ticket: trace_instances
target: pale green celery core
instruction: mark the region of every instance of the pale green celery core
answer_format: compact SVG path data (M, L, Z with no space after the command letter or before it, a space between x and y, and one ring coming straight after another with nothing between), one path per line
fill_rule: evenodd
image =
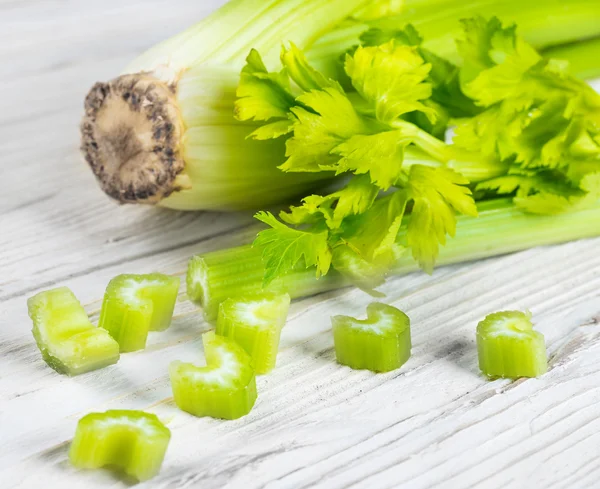
M156 421L140 416L130 416L123 414L117 415L110 415L103 417L94 419L92 429L103 431L113 428L117 429L123 427L132 428L140 432L146 436L151 436L157 433Z
M185 375L196 382L202 382L203 384L217 386L233 386L235 380L239 378L240 374L240 364L235 355L228 350L222 347L215 347L214 354L219 358L218 365L207 365L207 367L197 367L190 365L186 365L185 371Z
M481 332L487 337L509 336L521 338L529 336L533 330L531 322L520 316L505 315L507 316L499 318Z
M141 276L135 278L131 277L126 279L120 283L115 292L117 297L119 297L130 305L140 305L149 303L152 301L146 297L146 292L148 288L157 287L164 287L165 285L164 281L155 279L155 280L144 278Z
M243 383L245 377L251 378L252 374L249 368L250 359L245 352L232 341L218 337L211 332L203 335L203 340L207 365L203 367L196 366L190 363L174 362L171 367L174 373L185 376L193 382L197 382L211 388L230 388Z
M348 317L349 318L344 317L340 318L338 324L347 326L353 329L373 333L377 335L382 335L394 331L395 327L395 322L393 316L383 314L381 317L374 321L370 319L366 319L362 320Z
M269 317L268 310L271 306L271 302L265 299L260 301L242 302L237 302L226 312L230 315L233 315L235 319L248 326L258 329L267 329L271 324L272 318Z
M290 302L290 298L288 294L276 295L278 294L260 294L253 298L244 297L238 298L231 298L223 303L222 311L223 317L235 322L258 331L271 329L275 327L280 329L284 324Z

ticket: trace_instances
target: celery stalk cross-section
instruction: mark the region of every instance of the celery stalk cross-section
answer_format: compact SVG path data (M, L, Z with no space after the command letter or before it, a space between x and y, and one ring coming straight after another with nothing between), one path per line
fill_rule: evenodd
M124 410L110 410L103 413L90 413L79 420L74 438L70 447L69 457L73 465L80 468L92 469L108 466L118 467L128 475L140 481L148 480L156 475L160 470L170 438L170 431L155 415L140 411Z
M208 416L225 419L236 419L249 413L255 403L257 396L255 374L250 357L245 350L231 339L209 332L204 334L202 338L206 357L207 366L203 367L177 361L171 363L169 370L173 393L175 402L180 409L196 416Z
M346 316L336 316L332 317L335 351L338 362L354 369L366 369L377 372L386 372L399 368L409 359L411 349L410 320L406 314L394 307L378 302L373 302L367 308L367 319L361 320Z
M263 374L272 370L275 366L281 330L285 323L290 303L290 296L286 294L263 293L237 298L231 298L220 304L216 329L218 335L226 336L237 342L252 358L256 373Z
M28 311L33 323L33 334L43 358L49 366L58 372L70 375L76 375L107 366L116 363L119 358L119 345L105 330L92 325L84 309L71 291L66 286L39 293L28 300Z
M99 326L107 330L110 334L119 344L121 352L130 352L145 348L148 331L161 331L167 329L170 324L179 288L179 278L156 273L145 275L120 275L111 280L107 288L104 298L99 322Z
M533 330L530 313L526 313L519 311L504 311L490 314L478 324L476 333L479 364L481 371L490 378L501 378L537 377L547 371L547 356L544 337L541 333Z

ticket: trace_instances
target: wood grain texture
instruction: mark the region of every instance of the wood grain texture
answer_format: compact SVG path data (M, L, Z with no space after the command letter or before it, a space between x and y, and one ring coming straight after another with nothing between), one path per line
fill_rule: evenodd
M151 333L147 350L126 355L114 366L74 378L61 377L44 364L31 336L25 298L55 284L70 286L96 320L104 286L117 273L158 271L183 275L189 255L249 240L254 230L250 214L181 213L151 208L119 207L102 195L78 154L78 127L84 93L95 80L110 78L140 51L200 18L223 1L163 0L90 2L86 0L0 0L0 85L4 94L0 116L1 193L0 198L0 488L72 488L127 487L107 471L82 472L69 467L66 454L78 418L87 412L118 408L146 409L163 417L174 434L160 476L141 486L156 488L435 488L600 488L600 240L588 240L437 270L432 277L416 274L391 280L384 288L389 302L405 310L413 320L413 356L402 370L381 375L352 371L335 363L329 317L338 313L361 315L371 298L352 288L295 302L283 334L277 370L258 379L259 401L249 416L230 422L194 418L176 409L172 401L166 366L173 360L202 361L200 333L209 327L182 295L172 327L164 333ZM529 307L546 338L551 356L551 371L540 379L487 382L477 371L474 326L488 311Z

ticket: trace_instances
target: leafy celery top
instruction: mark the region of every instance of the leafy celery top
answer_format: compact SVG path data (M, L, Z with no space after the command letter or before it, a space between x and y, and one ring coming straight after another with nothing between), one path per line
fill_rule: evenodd
M285 138L286 158L279 168L285 172L329 172L337 185L330 194L308 196L277 218L269 212L260 212L255 216L270 227L259 233L253 245L262 250L265 272L263 286L299 267L316 267L317 277L334 268L367 291L380 284L387 270L402 252L409 251L422 269L430 273L447 236L455 236L457 214L477 216L476 201L495 195L509 195L523 212L545 214L568 212L595 202L600 195L600 97L587 84L569 75L567 62L544 58L518 36L514 25L506 27L498 20L478 17L462 21L462 35L456 42L462 61L460 67L424 48L418 32L410 25L402 30L372 29L361 36L361 44L345 53L337 81L315 70L293 43L281 50L281 71L269 71L256 50L250 52L238 86L235 114L239 120L263 123L249 136L258 140ZM452 144L443 138L451 124L456 126ZM398 240L400 225L407 225Z

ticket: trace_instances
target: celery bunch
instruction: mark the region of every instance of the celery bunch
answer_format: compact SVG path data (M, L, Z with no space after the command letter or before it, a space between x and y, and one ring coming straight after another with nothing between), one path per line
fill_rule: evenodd
M119 202L156 204L178 209L255 209L301 196L332 176L332 172L305 172L285 173L276 169L283 161L284 143L280 138L260 143L246 137L261 125L249 120L237 121L232 116L240 70L250 49L255 47L269 65L275 63L282 43L293 42L316 66L343 83L339 68L340 55L356 43L359 35L371 27L364 40L392 36L412 22L425 37L424 47L436 55L457 59L453 38L460 28L459 19L477 14L497 15L506 20L518 22L528 40L540 48L572 43L559 53L573 60L579 74L590 76L598 72L595 37L600 36L600 14L596 0L556 0L479 0L475 2L440 0L425 2L421 0L232 0L202 22L154 47L134 61L115 79L94 85L85 100L85 113L81 126L82 153L104 191ZM279 130L285 130L285 123L280 121Z

